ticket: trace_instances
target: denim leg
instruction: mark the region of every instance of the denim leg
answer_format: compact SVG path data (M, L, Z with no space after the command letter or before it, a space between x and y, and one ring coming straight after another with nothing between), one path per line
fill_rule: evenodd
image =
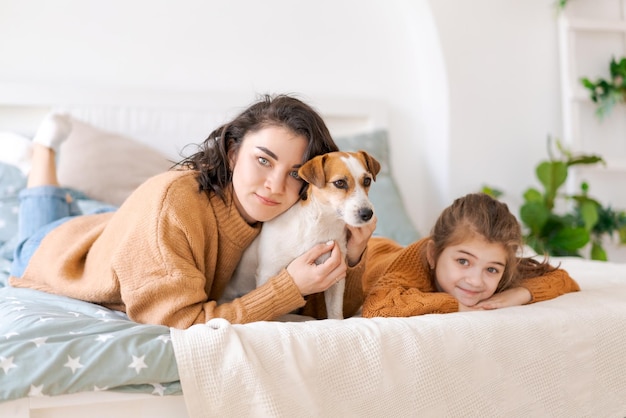
M37 186L39 187L27 188L22 190L19 195L20 201L18 220L18 240L23 241L31 236L42 227L62 218L73 216L82 215L81 211L75 200L68 202L66 197L68 193L66 189L54 186Z
M18 224L18 244L15 249L10 274L15 277L21 277L31 257L45 236L54 228L75 216L83 214L75 201L67 202L67 193L65 189L53 186L41 186L25 189L20 192L20 206Z

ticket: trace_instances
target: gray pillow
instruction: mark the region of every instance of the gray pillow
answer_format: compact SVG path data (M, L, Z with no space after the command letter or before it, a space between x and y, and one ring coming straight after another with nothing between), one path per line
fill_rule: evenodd
M57 170L59 182L66 187L82 191L92 199L112 205L119 206L141 184L150 177L168 170L173 164L162 154L149 146L129 137L104 130L72 117L72 130L69 137L61 146Z
M369 196L374 206L378 220L374 236L382 236L390 238L403 245L409 244L419 239L419 235L406 212L399 190L391 175L388 142L388 134L386 130L377 130L372 132L343 137L335 138L336 143L342 151L353 151L364 150L378 160L381 165L381 170L370 190Z

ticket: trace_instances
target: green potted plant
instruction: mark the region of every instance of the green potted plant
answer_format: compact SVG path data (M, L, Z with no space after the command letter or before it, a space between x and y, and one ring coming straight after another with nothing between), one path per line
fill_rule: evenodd
M582 78L581 82L584 87L589 90L591 99L597 106L596 113L601 119L610 114L615 105L626 102L626 58L623 57L619 62L612 58L609 66L610 74L610 80L599 78L594 82L587 78Z
M520 218L525 230L525 242L538 253L556 256L583 256L580 251L591 242L588 258L606 261L608 257L603 244L603 237L618 234L620 243L626 245L626 212L613 209L609 206L605 206L589 195L589 186L586 182L581 183L579 193L569 194L560 190L566 182L570 168L577 165L591 165L604 164L604 160L598 155L573 155L557 140L555 144L560 155L554 156L552 150L552 142L549 137L548 142L549 159L540 161L535 170L536 175L544 190L532 187L527 189L523 195L524 202L520 209ZM503 192L485 185L482 190L498 198ZM566 207L564 214L556 209Z

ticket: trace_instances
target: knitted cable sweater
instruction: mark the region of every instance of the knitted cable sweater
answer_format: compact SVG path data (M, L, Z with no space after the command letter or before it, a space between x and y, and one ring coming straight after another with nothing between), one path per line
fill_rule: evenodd
M448 294L437 290L434 280L430 271L426 256L427 237L405 247L385 238L373 238L369 241L367 256L367 269L363 279L365 298L362 314L365 317L403 317L434 313L444 313L457 312L459 307L456 299ZM523 280L520 285L529 290L532 296L530 303L551 299L563 294L580 290L578 285L565 270L557 269L544 275Z
M143 323L160 324L183 329L219 316L235 323L270 320L304 306L309 298L312 304L318 297L311 295L306 301L285 269L260 287L229 303L217 304L245 249L259 233L261 226L249 226L233 205L226 204L214 194L209 198L205 192L199 192L195 171L171 171L149 179L132 194L116 212L77 217L57 227L46 236L32 258L22 278L10 277L10 284L16 287L26 287L83 300L126 312L132 320ZM346 315L352 315L363 301L361 281L364 261L348 270L346 292ZM319 307L306 310L311 317L324 318L325 309Z

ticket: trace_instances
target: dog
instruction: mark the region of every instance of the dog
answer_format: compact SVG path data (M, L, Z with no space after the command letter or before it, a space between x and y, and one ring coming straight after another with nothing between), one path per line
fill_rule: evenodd
M373 220L374 208L368 197L370 187L380 170L380 163L365 151L351 152L336 151L317 156L302 165L298 171L299 177L308 184L305 196L280 216L264 223L260 234L246 250L222 299L228 301L243 294L253 286L258 287L277 274L293 260L317 244L333 240L338 243L345 257L347 246L347 225L358 227L364 226ZM328 319L343 319L343 298L345 287L345 277L324 292ZM331 255L327 253L315 261L320 264ZM250 282L252 277L255 277L255 285Z

